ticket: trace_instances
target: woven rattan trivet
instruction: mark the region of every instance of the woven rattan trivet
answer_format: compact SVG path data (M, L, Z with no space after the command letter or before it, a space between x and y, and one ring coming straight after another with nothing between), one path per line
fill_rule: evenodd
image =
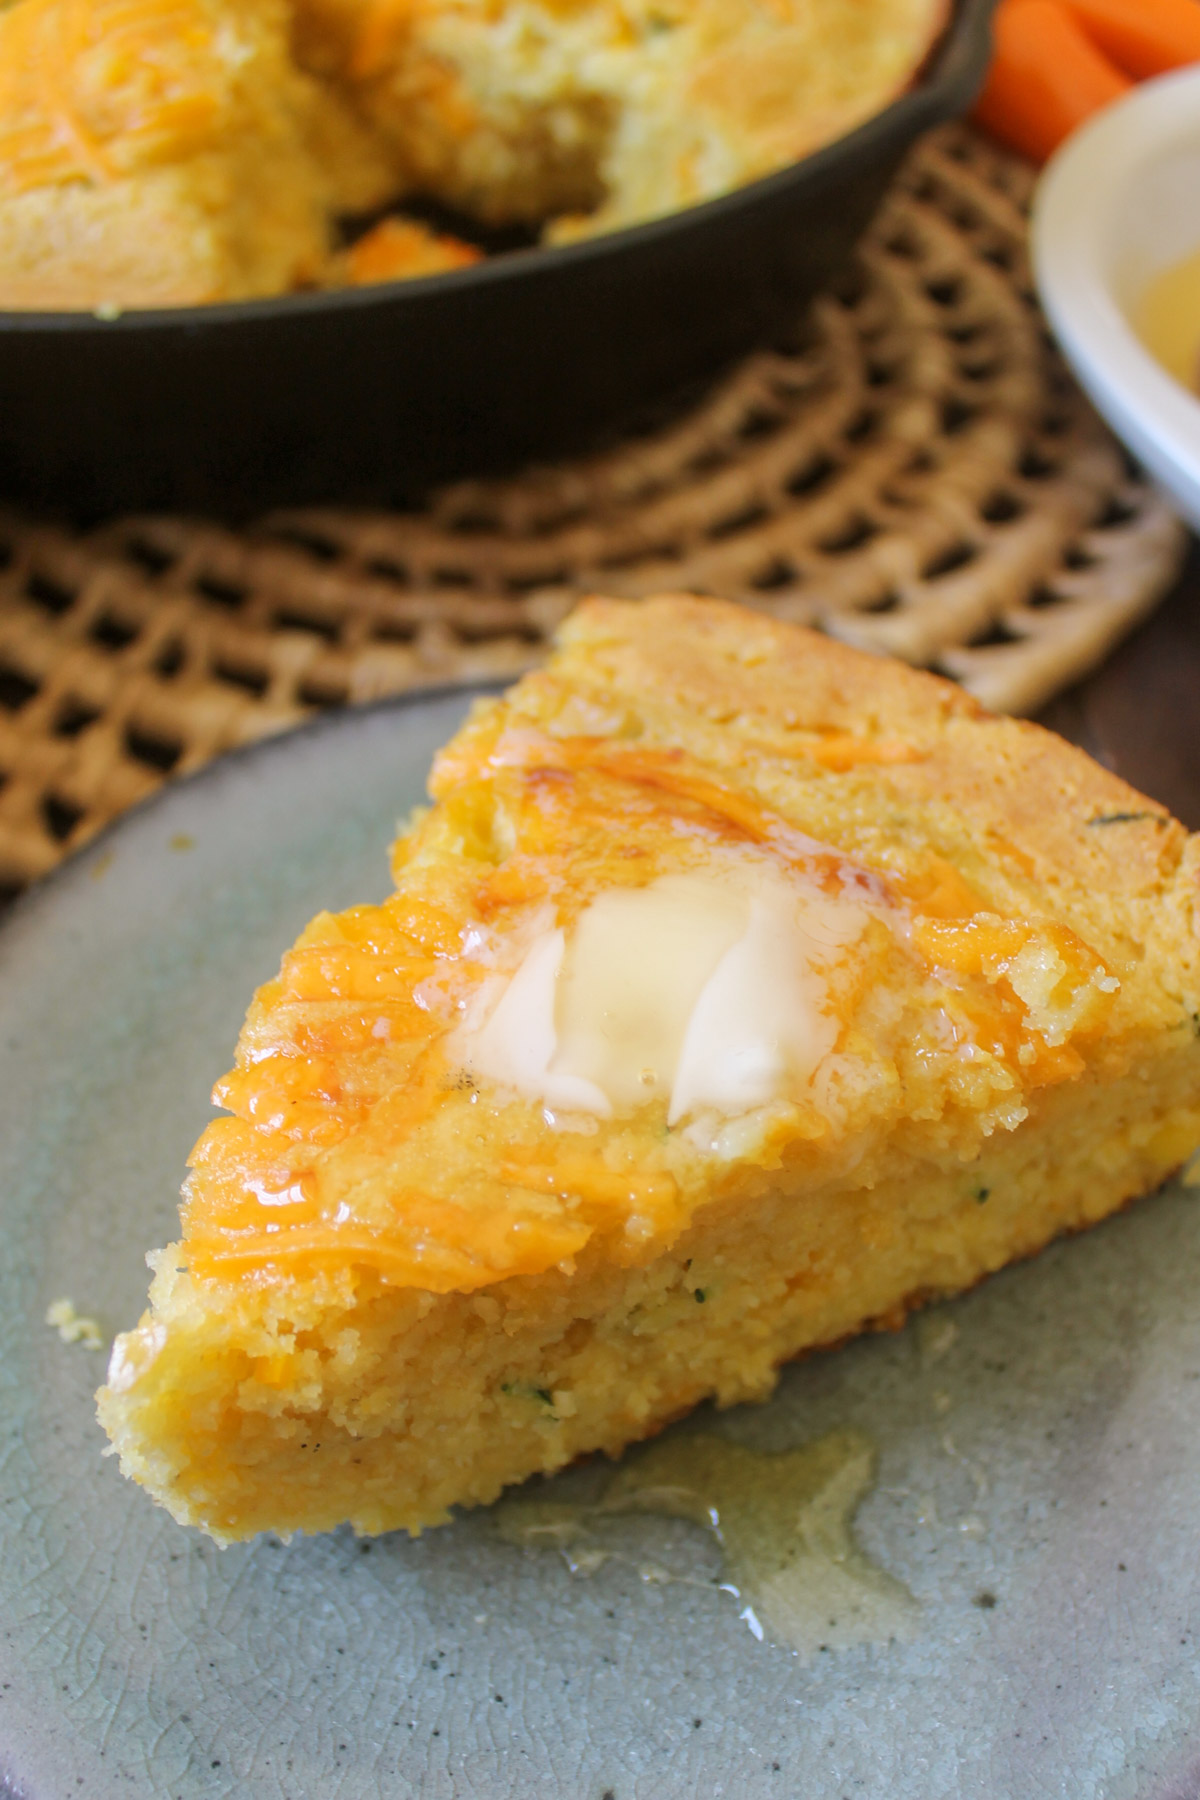
M864 246L856 289L818 301L797 345L753 356L684 416L605 454L510 479L447 488L419 513L381 515L328 511L274 517L245 534L175 517L126 520L85 535L0 517L0 882L12 888L37 875L169 774L194 769L222 749L285 727L313 708L525 668L581 590L632 595L683 587L725 595L954 676L995 709L1029 712L1095 664L1169 586L1183 551L1182 529L1126 462L1062 369L1029 294L1024 213L1032 178L1025 167L957 127L934 135L916 150Z

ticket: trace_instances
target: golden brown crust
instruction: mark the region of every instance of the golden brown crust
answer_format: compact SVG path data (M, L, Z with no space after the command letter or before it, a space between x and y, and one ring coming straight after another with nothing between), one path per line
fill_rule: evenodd
M364 213L415 192L450 202L484 220L540 222L567 213L566 234L611 228L707 199L799 157L876 111L908 80L942 21L942 0L526 0L107 0L15 0L0 7L0 308L143 307L246 298L344 279L344 264L331 259L338 216ZM423 260L394 274L427 273Z
M951 682L892 660L870 656L817 633L720 601L672 594L636 604L593 597L576 610L560 635L566 655L550 677L532 675L517 693L535 694L540 681L558 679L644 697L649 710L669 714L663 728L704 744L710 756L739 737L788 755L808 733L839 733L909 742L920 753L911 760L869 766L870 785L932 821L940 814L970 828L980 853L1007 863L1014 880L1047 886L1062 903L1088 906L1098 894L1110 910L1115 902L1158 894L1178 869L1189 834L1166 810L1079 750L1034 723L993 716Z

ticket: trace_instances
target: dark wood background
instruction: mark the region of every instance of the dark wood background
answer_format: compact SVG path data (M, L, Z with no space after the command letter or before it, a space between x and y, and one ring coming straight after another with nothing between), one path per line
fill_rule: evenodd
M1200 829L1200 543L1194 541L1179 585L1146 624L1127 640L1089 680L1055 700L1040 716L1041 722L1083 747L1094 758L1167 807L1191 830Z

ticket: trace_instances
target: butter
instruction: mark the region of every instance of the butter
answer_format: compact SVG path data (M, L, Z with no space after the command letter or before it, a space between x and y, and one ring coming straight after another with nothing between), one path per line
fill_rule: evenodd
M666 875L643 889L615 889L599 896L579 919L567 953L557 999L558 1044L553 1067L586 1075L617 1109L626 1110L658 1094L671 1097L687 1036L702 995L747 928L748 898L735 888L697 874Z
M565 935L561 929L546 929L535 937L519 967L506 983L496 978L499 998L481 1030L459 1033L464 1066L472 1073L511 1087L530 1098L542 1098L549 1106L610 1116L613 1107L603 1089L575 1071L550 1071L557 1054L556 996L565 950Z
M645 887L608 890L586 907L569 936L546 920L510 977L493 977L453 1045L461 1065L472 1074L558 1109L609 1117L657 1097L666 1099L669 1125L704 1111L740 1116L807 1082L836 1042L838 1024L828 1007L828 970L863 933L868 908L846 895L835 899L764 861L746 859L738 866L664 876Z
M1134 325L1147 348L1177 381L1194 393L1200 392L1200 247L1184 259L1158 273L1141 296L1134 313Z

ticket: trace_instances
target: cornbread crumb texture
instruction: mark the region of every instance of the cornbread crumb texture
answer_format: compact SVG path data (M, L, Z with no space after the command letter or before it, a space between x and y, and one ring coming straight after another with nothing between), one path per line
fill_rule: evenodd
M156 306L251 297L315 283L329 255L330 209L377 205L388 188L385 165L343 103L296 67L289 51L289 15L284 0L255 0L244 6L217 0L18 0L0 15L0 305L12 307Z
M75 1345L94 1350L103 1349L105 1342L100 1326L94 1318L77 1312L74 1302L70 1298L64 1297L51 1302L48 1306L45 1315L45 1323L55 1329L64 1344Z
M910 79L945 18L943 0L615 0L421 0L400 9L380 7L374 0L298 0L301 53L342 77L392 144L414 184L485 218L541 220L565 213L556 236L614 228L704 200L793 160L856 125L892 98Z
M307 287L435 273L472 260L468 247L400 220L356 262L341 255L337 220L416 194L448 201L486 221L539 221L566 213L559 235L602 230L707 198L797 157L878 109L910 76L942 20L939 0L704 0L704 4L528 3L518 0L238 0L17 0L0 10L0 308L155 307L247 298Z
M724 1404L769 1393L779 1361L954 1291L1155 1186L1200 1144L1196 843L1160 809L1037 727L989 717L951 685L724 604L678 596L638 604L592 600L569 621L554 661L475 713L434 765L430 808L395 845L392 898L314 920L252 1003L217 1119L195 1147L181 1243L158 1256L149 1314L116 1347L100 1413L130 1472L182 1519L229 1538L261 1529L417 1529L591 1449L618 1450L708 1396ZM810 1015L800 1039L772 1019L755 957ZM663 897L677 908L679 946L659 934Z

